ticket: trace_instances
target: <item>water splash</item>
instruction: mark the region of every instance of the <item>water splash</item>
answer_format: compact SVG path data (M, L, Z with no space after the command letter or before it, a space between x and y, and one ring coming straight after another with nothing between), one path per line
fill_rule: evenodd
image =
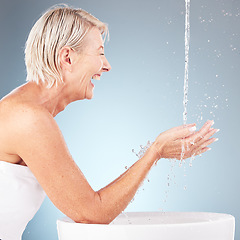
M140 145L140 150L137 154L133 148L132 151L139 159L142 158L148 149L152 144L152 142L150 141L148 141L146 146L144 146Z
M138 153L137 154L133 148L132 151L139 159L143 157L146 152L153 143L154 142L148 141L146 145L147 146L144 146L140 145L140 149ZM147 178L147 182L150 182L149 178L147 176L146 180ZM128 169L126 165L125 168L126 169Z

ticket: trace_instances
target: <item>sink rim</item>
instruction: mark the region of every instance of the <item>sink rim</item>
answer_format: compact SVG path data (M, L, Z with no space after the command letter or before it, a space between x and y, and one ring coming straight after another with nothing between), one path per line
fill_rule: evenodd
M105 227L109 228L109 226L114 228L119 227L140 227L144 226L149 228L150 227L155 227L157 226L158 228L162 226L165 227L176 227L176 225L181 226L188 225L186 226L192 225L190 226L195 225L212 224L225 221L233 221L235 224L235 219L232 215L224 213L206 212L176 212L172 211L164 212L157 211L153 212L149 212L145 211L147 212L125 212L120 214L109 224L95 224L77 223L72 220L68 217L66 217L66 216L62 218L57 220L57 224L63 223L64 224L73 224L77 226L91 227L96 226L101 227ZM117 223L121 217L124 221L128 221L127 216L131 222L135 220L131 219L132 218L142 216L142 218L144 218L143 214L147 214L145 218L150 218L154 216L157 217L158 214L162 218L165 214L168 218L170 217L177 214L178 220L182 216L188 216L189 219L189 217L199 215L199 216L198 220L196 221L191 222L191 221L186 222L168 223L160 222L162 223L150 223L152 222L144 223L129 223L129 222L123 223ZM216 218L214 219L206 219L206 216L211 216ZM199 219L201 216L205 216L205 219Z

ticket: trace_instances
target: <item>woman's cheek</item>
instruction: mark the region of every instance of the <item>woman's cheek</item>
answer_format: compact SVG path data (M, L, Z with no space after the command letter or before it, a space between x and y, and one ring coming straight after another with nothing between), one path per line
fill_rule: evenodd
M100 67L98 71L102 71L101 70L103 67L103 62L101 58L100 59Z

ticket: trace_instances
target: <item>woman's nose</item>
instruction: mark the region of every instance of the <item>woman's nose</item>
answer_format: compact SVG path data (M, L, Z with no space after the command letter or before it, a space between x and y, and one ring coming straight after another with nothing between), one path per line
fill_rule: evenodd
M107 72L111 70L111 66L106 58L106 56L104 62L103 67L103 71Z

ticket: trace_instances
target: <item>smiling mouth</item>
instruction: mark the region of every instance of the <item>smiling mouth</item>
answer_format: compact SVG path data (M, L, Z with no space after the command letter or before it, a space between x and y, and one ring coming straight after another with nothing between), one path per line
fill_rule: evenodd
M92 79L96 80L100 80L101 75L100 74L96 74L92 76Z

